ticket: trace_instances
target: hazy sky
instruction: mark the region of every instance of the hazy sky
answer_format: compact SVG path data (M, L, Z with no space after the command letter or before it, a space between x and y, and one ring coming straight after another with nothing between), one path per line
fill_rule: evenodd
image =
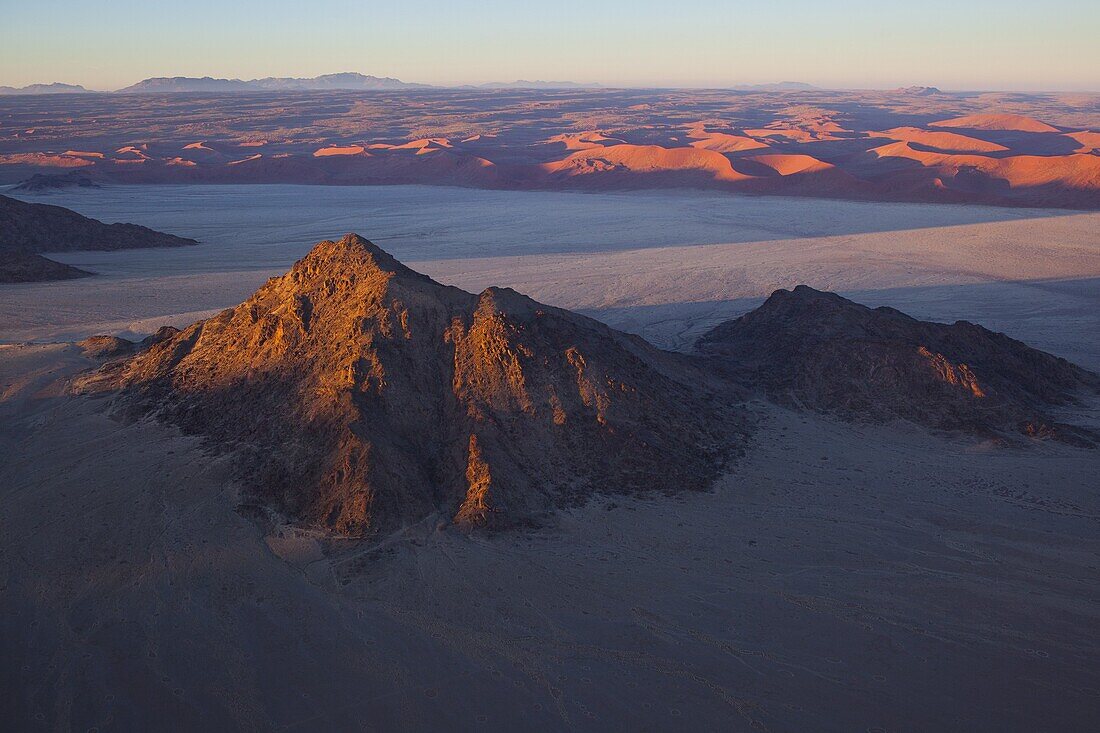
M1024 89L1100 90L1100 0L873 0L783 0L663 2L604 0L505 1L390 0L386 2L331 0L173 0L0 0L0 85L64 81L99 89L117 88L151 76L218 76L222 77L307 76L346 70L436 84L535 79L594 81L607 85L716 86L786 80L806 81L824 86L888 88L916 83L950 89Z

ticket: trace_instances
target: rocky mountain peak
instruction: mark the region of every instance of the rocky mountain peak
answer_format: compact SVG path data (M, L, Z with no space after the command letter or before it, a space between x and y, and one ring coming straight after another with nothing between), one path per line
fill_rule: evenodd
M596 493L703 489L717 477L744 424L730 401L699 388L709 380L684 356L667 353L588 318L538 303L508 288L489 288L477 296L435 282L409 269L364 238L352 235L319 243L285 275L269 281L244 303L153 345L147 350L81 381L78 391L118 390L118 407L133 415L153 414L207 440L213 450L233 453L245 491L292 520L347 536L369 536L438 514L465 526L497 526L531 522L554 506L584 500Z

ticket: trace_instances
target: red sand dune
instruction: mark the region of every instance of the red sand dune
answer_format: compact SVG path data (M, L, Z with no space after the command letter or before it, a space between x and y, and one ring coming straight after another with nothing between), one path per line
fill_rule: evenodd
M607 147L611 145L626 144L624 140L606 136L596 130L577 133L565 133L553 136L543 141L543 144L563 144L566 150L579 151L599 147Z
M640 145L620 144L577 151L562 160L542 165L543 170L551 174L561 174L572 176L611 172L655 174L677 172L700 172L717 181L741 181L752 177L735 171L728 158L721 153L691 147L667 148L655 145Z
M893 140L914 143L947 152L999 152L1009 150L1005 146L952 132L929 131L914 127L899 127L879 132L872 132L868 134L872 137L885 137Z
M1058 129L1033 118L1016 114L977 114L963 116L941 121L930 123L931 127L941 127L1001 131L1016 131L1046 133L1058 133Z
M900 142L873 149L871 153L881 158L889 157L910 159L932 168L952 174L965 169L977 170L993 178L1006 182L1010 188L1022 188L1055 185L1065 188L1091 190L1100 189L1100 156L1077 154L1054 156L1021 155L1002 158L993 158L979 155L945 154L915 150L906 143Z
M43 153L20 153L0 155L0 165L29 165L56 168L74 168L94 165L94 161L81 157Z
M415 150L418 154L431 151L451 148L453 147L449 139L441 137L425 138L394 145L381 143L374 144L367 146L371 149L406 150Z
M143 151L147 149L147 145L143 145L139 146L125 146L118 149L115 152L122 155L133 155L142 160L149 159L149 156Z
M834 169L833 165L808 155L802 154L766 154L762 155L749 156L745 159L767 166L782 176L819 172Z
M62 155L83 158L89 158L102 159L105 157L103 153L99 152L82 151L70 150L66 150Z
M175 157L168 160L166 164L170 166L175 166L192 167L198 165L193 161L189 160L179 157Z
M239 147L260 147L264 146L268 144L268 140L264 139L260 140L249 140L238 143Z
M1065 136L1071 138L1082 145L1073 152L1080 153L1091 153L1100 152L1100 132L1086 131L1079 131L1075 132L1066 133Z
M192 143L188 144L183 147L184 150L201 150L212 151L212 149L207 146L204 141L199 141Z
M261 159L263 157L262 154L257 153L246 158L229 162L228 165L236 165L244 163Z
M696 148L714 151L721 153L738 152L757 149L766 149L770 147L765 143L747 136L716 132L708 132L703 125L691 127L686 137L694 141L689 144Z
M342 156L359 155L366 154L365 148L360 145L353 145L349 146L331 146L318 149L313 152L313 157Z

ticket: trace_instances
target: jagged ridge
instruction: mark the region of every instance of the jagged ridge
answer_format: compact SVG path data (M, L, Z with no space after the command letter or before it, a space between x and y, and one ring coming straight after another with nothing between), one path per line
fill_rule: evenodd
M1088 443L1096 439L1087 431L1058 423L1051 413L1058 407L1073 404L1081 393L1100 389L1100 377L1066 361L964 320L950 325L916 320L890 307L868 308L831 293L823 293L801 284L792 291L778 290L758 309L717 327L697 341L696 350L710 359L718 370L740 381L756 384L780 401L857 419L884 420L901 418L939 429L960 430L985 435L1022 434Z

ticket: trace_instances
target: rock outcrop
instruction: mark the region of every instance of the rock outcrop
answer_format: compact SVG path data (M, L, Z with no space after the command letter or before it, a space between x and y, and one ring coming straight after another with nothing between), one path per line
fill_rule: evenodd
M117 405L134 415L154 414L189 433L203 435L214 450L234 452L246 491L295 521L352 537L368 536L439 514L466 526L507 526L535 521L544 511L601 493L706 489L718 475L743 426L724 389L682 356L667 353L588 318L540 304L510 289L490 288L477 295L439 284L411 270L363 238L351 234L337 242L323 241L284 276L273 279L242 304L161 341L132 359L114 363L77 384L77 391L121 390Z
M950 325L916 320L890 307L868 308L839 296L800 285L792 291L778 290L758 309L716 327L697 342L696 350L727 377L762 388L775 400L794 406L832 413L850 419L878 421L904 419L929 427L988 436L1023 435L1055 438L1074 443L1094 444L1096 437L1086 430L1058 422L1055 412L1100 389L1100 377L1066 361L964 320Z
M80 341L76 345L81 349L84 356L95 359L108 359L131 355L139 351L150 347L179 333L179 329L169 326L162 326L154 333L138 342L112 335L95 335Z

